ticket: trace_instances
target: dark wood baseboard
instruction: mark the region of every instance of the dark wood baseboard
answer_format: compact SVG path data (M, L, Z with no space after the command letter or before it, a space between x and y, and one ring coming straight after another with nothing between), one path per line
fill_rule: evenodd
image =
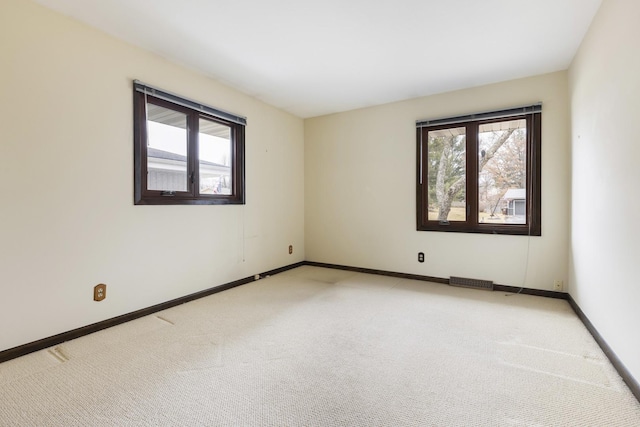
M426 281L444 284L449 284L449 279L437 277L403 273L373 269L340 265L309 261L305 261L305 265L343 270L371 274L381 275L415 280ZM494 284L493 290L501 292L519 293L523 294L546 297L560 299L567 299L568 293L560 292L517 287L504 285Z
M266 272L260 274L260 277L263 278L269 276L278 274L286 271L306 265L306 261L302 261L282 267L270 270Z
M114 326L179 305L201 298L248 283L255 281L255 276L251 276L214 287L142 309L82 327L29 343L0 352L0 363L37 351L44 349ZM304 261L265 272L260 274L260 278L273 275L304 265Z
M449 280L435 277L411 274L364 268L324 263L309 261L305 261L304 265L312 266L335 269L357 272L401 278L433 282L445 284L449 284Z
M579 318L593 337L609 360L617 371L625 383L636 398L640 403L640 384L633 376L600 334L575 301L569 294L567 300Z
M517 293L536 296L559 299L568 300L568 294L564 292L561 292L528 288L510 286L506 285L494 284L494 291L502 292Z

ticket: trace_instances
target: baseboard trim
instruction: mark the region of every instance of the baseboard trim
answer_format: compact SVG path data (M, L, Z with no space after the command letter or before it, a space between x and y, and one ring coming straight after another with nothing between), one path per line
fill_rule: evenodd
M494 284L494 291L516 293L537 296L550 298L568 300L568 294L564 292L551 291L547 290L541 290L537 289L520 287L510 286L506 285Z
M394 277L415 280L426 281L449 285L449 279L437 277L404 273L357 267L309 261L305 261L305 265L328 268L350 271ZM538 296L560 299L567 299L568 293L560 292L517 287L497 284L494 284L493 291L516 293Z
M319 267L358 272L362 273L379 275L416 280L434 282L448 285L450 280L436 277L412 274L403 273L365 268L333 264L310 261L305 261L304 265Z
M286 266L270 270L260 274L261 279L262 278L274 275L294 269L305 265L305 261L301 261L296 263L287 265Z
M255 275L230 282L181 297L132 312L65 332L0 352L0 363L41 350L111 327L173 307L220 292L245 284L255 281ZM305 265L304 261L261 273L260 277L270 276Z
M593 337L597 343L635 397L640 403L640 384L633 376L611 348L597 330L578 305L571 295L568 294L567 300L579 318Z

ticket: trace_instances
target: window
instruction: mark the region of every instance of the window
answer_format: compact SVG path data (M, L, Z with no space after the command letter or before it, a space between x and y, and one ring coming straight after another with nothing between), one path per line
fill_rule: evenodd
M541 104L531 106L467 116L417 122L417 229L427 231L441 231L541 236L540 158L541 142Z
M134 80L134 187L135 204L244 204L244 134L246 119L169 93Z

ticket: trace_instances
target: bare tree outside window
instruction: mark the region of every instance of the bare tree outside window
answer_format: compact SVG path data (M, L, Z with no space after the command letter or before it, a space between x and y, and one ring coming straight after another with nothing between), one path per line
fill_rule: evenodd
M497 223L525 223L525 218L509 218L506 203L505 196L510 189L518 189L525 193L526 185L526 120L516 120L486 124L479 126L478 148L478 191L479 199L478 210L480 222L491 221Z
M428 133L428 148L429 170L428 180L429 192L429 219L436 219L440 221L462 221L466 219L465 205L466 161L466 129L462 127L433 131ZM456 208L451 213L455 201Z

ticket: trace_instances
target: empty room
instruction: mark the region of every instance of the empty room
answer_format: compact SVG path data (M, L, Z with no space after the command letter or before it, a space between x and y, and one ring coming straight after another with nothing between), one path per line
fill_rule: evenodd
M633 0L458 0L336 1L2 0L0 7L0 315L0 426L640 426L640 282L635 268L640 261L640 228L634 216L640 211L640 138L632 125L640 115L640 2Z

